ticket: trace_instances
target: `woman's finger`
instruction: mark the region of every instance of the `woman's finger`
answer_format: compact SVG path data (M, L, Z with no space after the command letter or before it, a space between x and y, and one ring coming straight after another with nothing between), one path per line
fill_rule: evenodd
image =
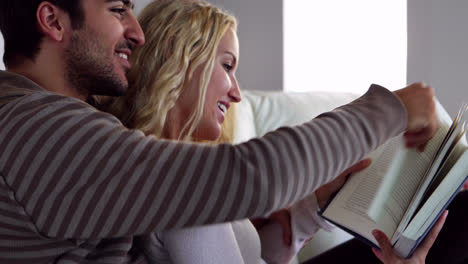
M385 263L390 260L391 261L395 256L393 252L393 248L387 236L382 231L378 230L373 230L372 233L375 238L377 241L381 250L381 257L386 261L381 261Z
M276 221L281 225L282 229L283 240L287 246L291 246L292 236L291 223L289 210L285 209L276 212L272 214L268 219Z
M438 235L444 224L448 214L448 210L445 210L436 223L432 228L424 240L416 250L414 253L414 255L422 257L424 259L435 241Z

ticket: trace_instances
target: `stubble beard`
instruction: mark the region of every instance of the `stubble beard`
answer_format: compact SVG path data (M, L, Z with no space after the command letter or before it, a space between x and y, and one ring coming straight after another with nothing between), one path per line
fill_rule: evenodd
M127 79L123 80L114 70L114 57L105 54L109 54L108 50L95 38L96 34L85 29L83 29L72 34L69 47L65 50L65 65L66 63L65 77L71 87L81 93L89 95L96 95L119 96L123 95L128 89Z

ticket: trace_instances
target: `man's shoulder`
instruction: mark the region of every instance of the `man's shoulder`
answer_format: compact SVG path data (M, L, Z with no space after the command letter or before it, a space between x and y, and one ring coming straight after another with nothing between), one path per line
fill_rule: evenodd
M17 74L4 71L0 71L0 107L13 103L16 104L24 104L32 101L36 101L48 104L52 103L67 104L71 103L81 105L86 108L95 108L80 100L48 91L44 89L37 84L25 77Z
M31 95L37 93L43 92L43 89L33 82L24 77L20 76L20 75L4 71L0 71L0 108L6 104L24 97L24 96Z
M46 97L55 97L57 100L62 99L66 101L68 99L64 96L60 96L60 95L49 92L41 87L37 84L25 77L21 75L5 71L0 71L0 109L7 105L24 103L28 101L35 100Z
M98 118L103 118L114 123L121 123L114 116L100 111L94 107L87 103L78 99L47 91L28 79L18 75L5 72L0 72L0 116L4 116L0 120L7 118L18 118L29 113L28 117L33 118L39 116L44 113L53 113L72 116L79 115L92 115ZM101 113L97 116L93 113Z

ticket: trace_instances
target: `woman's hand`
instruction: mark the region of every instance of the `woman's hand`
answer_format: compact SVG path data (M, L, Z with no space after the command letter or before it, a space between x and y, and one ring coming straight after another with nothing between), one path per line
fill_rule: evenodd
M276 221L281 225L283 241L287 247L291 245L292 236L291 217L289 212L288 209L282 209L273 213L267 218L262 218L250 219L250 220L256 229L258 230L264 226L265 225L272 221Z
M284 242L286 246L290 246L292 242L292 234L291 217L290 213L288 209L283 209L273 213L269 218L269 219L273 221L277 221L281 226L282 228L282 232L283 242Z
M448 213L447 209L441 216L431 230L424 240L409 259L404 259L400 257L395 253L391 244L389 240L386 235L382 232L378 230L374 230L373 234L379 244L381 251L377 250L379 249L372 248L373 252L379 260L386 264L418 264L425 263L425 259L427 255L429 250L432 246L442 228Z

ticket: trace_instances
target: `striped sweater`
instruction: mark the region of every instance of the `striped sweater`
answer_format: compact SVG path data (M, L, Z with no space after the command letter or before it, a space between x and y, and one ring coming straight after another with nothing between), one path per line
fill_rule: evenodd
M0 263L146 263L132 241L135 236L179 227L221 222L265 215L303 198L350 166L387 139L402 132L407 122L406 112L399 99L386 89L374 85L365 95L348 105L322 115L303 125L291 128L286 127L239 145L217 145L187 144L145 137L141 132L127 129L113 116L99 111L84 102L47 91L22 76L0 70Z

